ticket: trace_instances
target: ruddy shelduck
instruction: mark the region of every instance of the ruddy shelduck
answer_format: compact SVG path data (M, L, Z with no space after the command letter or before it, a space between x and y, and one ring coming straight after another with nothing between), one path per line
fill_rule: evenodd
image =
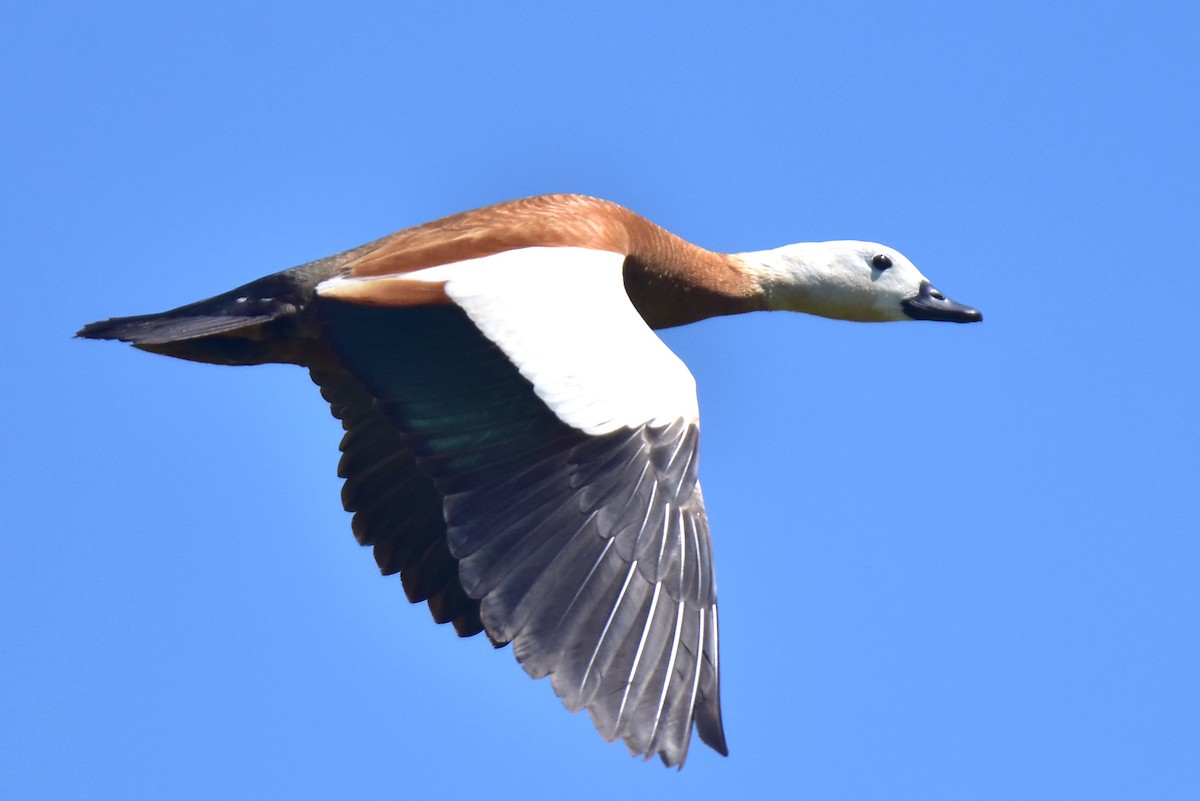
M409 600L427 602L436 622L451 622L461 637L483 632L497 646L509 643L531 677L546 676L569 710L587 709L605 739L623 738L632 752L682 766L693 730L718 753L727 754L720 707L717 597L707 520L697 475L698 415L694 378L652 330L756 310L787 310L855 321L980 321L980 312L947 299L902 254L882 245L856 241L805 243L757 252L724 255L695 246L615 203L578 195L545 195L477 209L397 232L366 245L257 280L221 295L159 314L111 319L86 325L78 336L126 341L143 350L217 364L293 363L306 367L345 429L339 473L345 480L342 498L358 542L371 546L383 574L399 573Z

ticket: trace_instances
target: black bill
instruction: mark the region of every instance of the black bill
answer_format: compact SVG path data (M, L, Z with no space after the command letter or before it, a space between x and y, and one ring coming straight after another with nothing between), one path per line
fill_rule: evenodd
M982 321L982 313L978 310L955 302L947 298L926 280L922 282L918 294L901 302L904 311L911 319L955 322L964 323Z

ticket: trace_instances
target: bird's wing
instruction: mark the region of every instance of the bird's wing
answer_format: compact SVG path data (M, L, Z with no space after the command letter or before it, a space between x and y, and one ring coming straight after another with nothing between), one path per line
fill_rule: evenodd
M682 765L694 723L704 743L726 753L720 713L716 598L708 527L696 474L698 427L694 381L686 368L645 325L624 294L621 254L565 247L520 249L396 276L334 279L319 286L320 314L335 353L396 427L441 496L449 553L459 561L459 579L468 596L480 600L482 622L494 642L512 642L519 661L533 677L547 676L572 711L586 707L606 739L624 738L632 752Z
M430 479L417 466L416 459L398 428L377 406L374 399L352 374L324 359L321 364L310 368L310 374L346 431L340 446L342 453L337 474L345 480L341 497L346 510L353 513L352 529L359 544L373 546L376 561L383 575L399 573L408 599L415 604L426 600L436 623L452 622L459 636L471 636L484 630L479 615L479 601L466 595L458 578L458 561L449 554L441 496Z

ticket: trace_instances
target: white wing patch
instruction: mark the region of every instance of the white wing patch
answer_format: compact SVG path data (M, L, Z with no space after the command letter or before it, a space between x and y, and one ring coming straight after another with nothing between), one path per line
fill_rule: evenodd
M319 285L318 292L340 282L404 281L445 282L446 295L465 311L474 324L512 361L550 409L563 422L590 435L603 435L623 427L664 426L682 418L694 423L698 418L695 382L687 368L646 325L625 294L622 276L623 254L575 247L535 247L518 249L398 275L363 278L336 278Z

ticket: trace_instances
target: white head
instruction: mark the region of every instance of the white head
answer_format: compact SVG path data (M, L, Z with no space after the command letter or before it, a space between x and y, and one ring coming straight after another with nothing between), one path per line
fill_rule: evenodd
M896 250L876 243L853 241L831 241L790 245L770 250L737 254L765 292L767 309L799 311L832 318L869 322L921 319L972 323L983 318L979 311L953 302L938 292L911 262Z

